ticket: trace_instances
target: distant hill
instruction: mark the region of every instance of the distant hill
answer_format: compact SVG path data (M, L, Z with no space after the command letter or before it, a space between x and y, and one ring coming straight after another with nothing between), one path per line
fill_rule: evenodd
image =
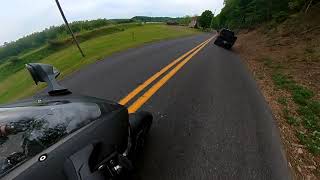
M143 22L165 22L174 21L178 21L184 18L176 17L178 18L166 17L158 17L142 16L134 16L133 18L129 19L111 19L109 20L117 23L123 23L138 22L136 21Z
M179 18L163 17L157 17L141 16L136 16L130 19L135 21L150 22L162 22L175 21L179 21L183 18Z

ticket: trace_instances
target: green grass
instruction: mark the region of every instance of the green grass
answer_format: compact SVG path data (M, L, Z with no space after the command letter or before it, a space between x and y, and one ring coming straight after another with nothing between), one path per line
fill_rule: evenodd
M296 126L302 125L306 130L305 132L297 131L297 136L302 144L306 145L310 152L314 154L320 154L320 101L314 99L315 93L311 90L306 87L299 84L295 81L289 76L281 72L281 69L272 67L273 61L265 61L264 65L269 68L273 70L272 79L277 88L290 92L293 101L298 107L298 116L293 116L287 106L287 99L283 98L279 98L278 102L284 106L283 113L283 117L287 120L288 124Z
M286 89L290 86L294 84L294 82L287 76L281 73L277 72L275 72L274 74L273 72L272 79L273 81L278 88L282 89Z
M82 67L91 63L95 62L116 52L122 51L126 49L139 46L151 42L167 39L191 35L198 33L198 31L187 28L180 28L158 24L152 24L135 27L120 32L98 37L81 43L81 46L87 56L83 59L74 45L54 53L43 59L39 62L51 64L58 68L61 72L63 77L73 72L78 70ZM22 69L9 76L6 76L0 84L0 103L5 103L23 98L31 95L44 87L43 85L38 87L35 86L30 76L25 69ZM134 33L135 38L132 40L132 33Z
M286 90L290 92L294 102L298 105L298 109L299 117L294 117L289 115L285 116L289 124L294 125L298 125L300 124L304 126L307 131L303 133L299 133L298 136L301 142L306 145L311 152L315 154L320 154L320 101L314 100L313 97L315 93L303 86L297 84L292 81L285 81L290 83L284 86Z
M27 51L21 53L17 56L13 56L9 57L5 60L8 63L3 63L3 66L0 66L0 83L5 79L12 74L17 72L25 68L25 64L32 62L38 62L52 54L61 50L69 47L73 45L73 41L70 36L66 36L66 37L62 39L48 40L47 44L39 48ZM107 35L127 30L127 29L135 27L142 26L142 24L138 23L128 23L126 24L114 25L110 25L99 28L93 30L81 32L76 34L78 42L84 42L88 40Z
M299 125L299 121L300 121L298 117L290 116L289 116L286 118L288 123L291 125L295 125L295 126Z
M274 73L272 78L277 87L283 89L290 91L292 95L294 102L300 105L307 105L309 100L314 97L314 93L310 90L303 86L299 85L289 77L279 72L275 72L277 73Z
M20 55L19 58L23 59L24 58L25 58L34 54L36 54L40 51L48 47L46 46L42 46L42 47L29 51Z

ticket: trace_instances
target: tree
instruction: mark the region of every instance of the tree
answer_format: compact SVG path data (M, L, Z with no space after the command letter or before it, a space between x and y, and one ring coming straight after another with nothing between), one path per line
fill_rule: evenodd
M192 17L190 16L185 16L181 18L180 17L178 21L180 25L184 25L185 26L190 25L188 24L192 21Z
M212 19L213 17L213 13L209 10L207 10L203 12L199 18L199 23L200 27L204 28L202 29L209 28L210 28Z
M224 0L224 7L221 11L219 15L214 18L215 22L214 26L219 27L225 27L233 29L238 29L251 27L264 22L273 21L279 23L283 21L292 13L294 13L303 9L307 9L307 5L310 4L312 5L315 0Z

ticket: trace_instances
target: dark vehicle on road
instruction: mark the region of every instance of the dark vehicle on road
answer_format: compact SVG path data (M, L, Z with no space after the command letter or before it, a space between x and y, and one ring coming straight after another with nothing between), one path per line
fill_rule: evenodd
M219 46L227 49L231 49L235 42L236 42L237 38L234 33L230 30L226 29L221 29L223 30L220 30L219 34L214 43L215 44Z
M0 106L0 178L4 179L29 180L62 180L66 179L71 180L93 180L116 179L128 179L132 174L134 164L144 144L148 132L152 123L152 115L147 112L141 112L134 114L129 114L127 108L123 106L113 102L101 99L73 94L67 89L59 85L55 78L60 74L53 66L44 64L26 64L27 68L31 74L35 82L46 82L48 85L48 94L38 95L30 99L25 100L12 104Z

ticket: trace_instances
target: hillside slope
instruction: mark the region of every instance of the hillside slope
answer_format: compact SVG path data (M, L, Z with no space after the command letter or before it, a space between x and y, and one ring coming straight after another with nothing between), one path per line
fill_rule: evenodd
M289 165L292 169L296 179L320 179L320 25L320 6L316 6L307 14L301 13L290 16L286 21L279 25L271 24L266 24L255 29L243 31L239 33L239 39L234 50L241 55L256 79L267 101L271 107L277 121L289 163Z

